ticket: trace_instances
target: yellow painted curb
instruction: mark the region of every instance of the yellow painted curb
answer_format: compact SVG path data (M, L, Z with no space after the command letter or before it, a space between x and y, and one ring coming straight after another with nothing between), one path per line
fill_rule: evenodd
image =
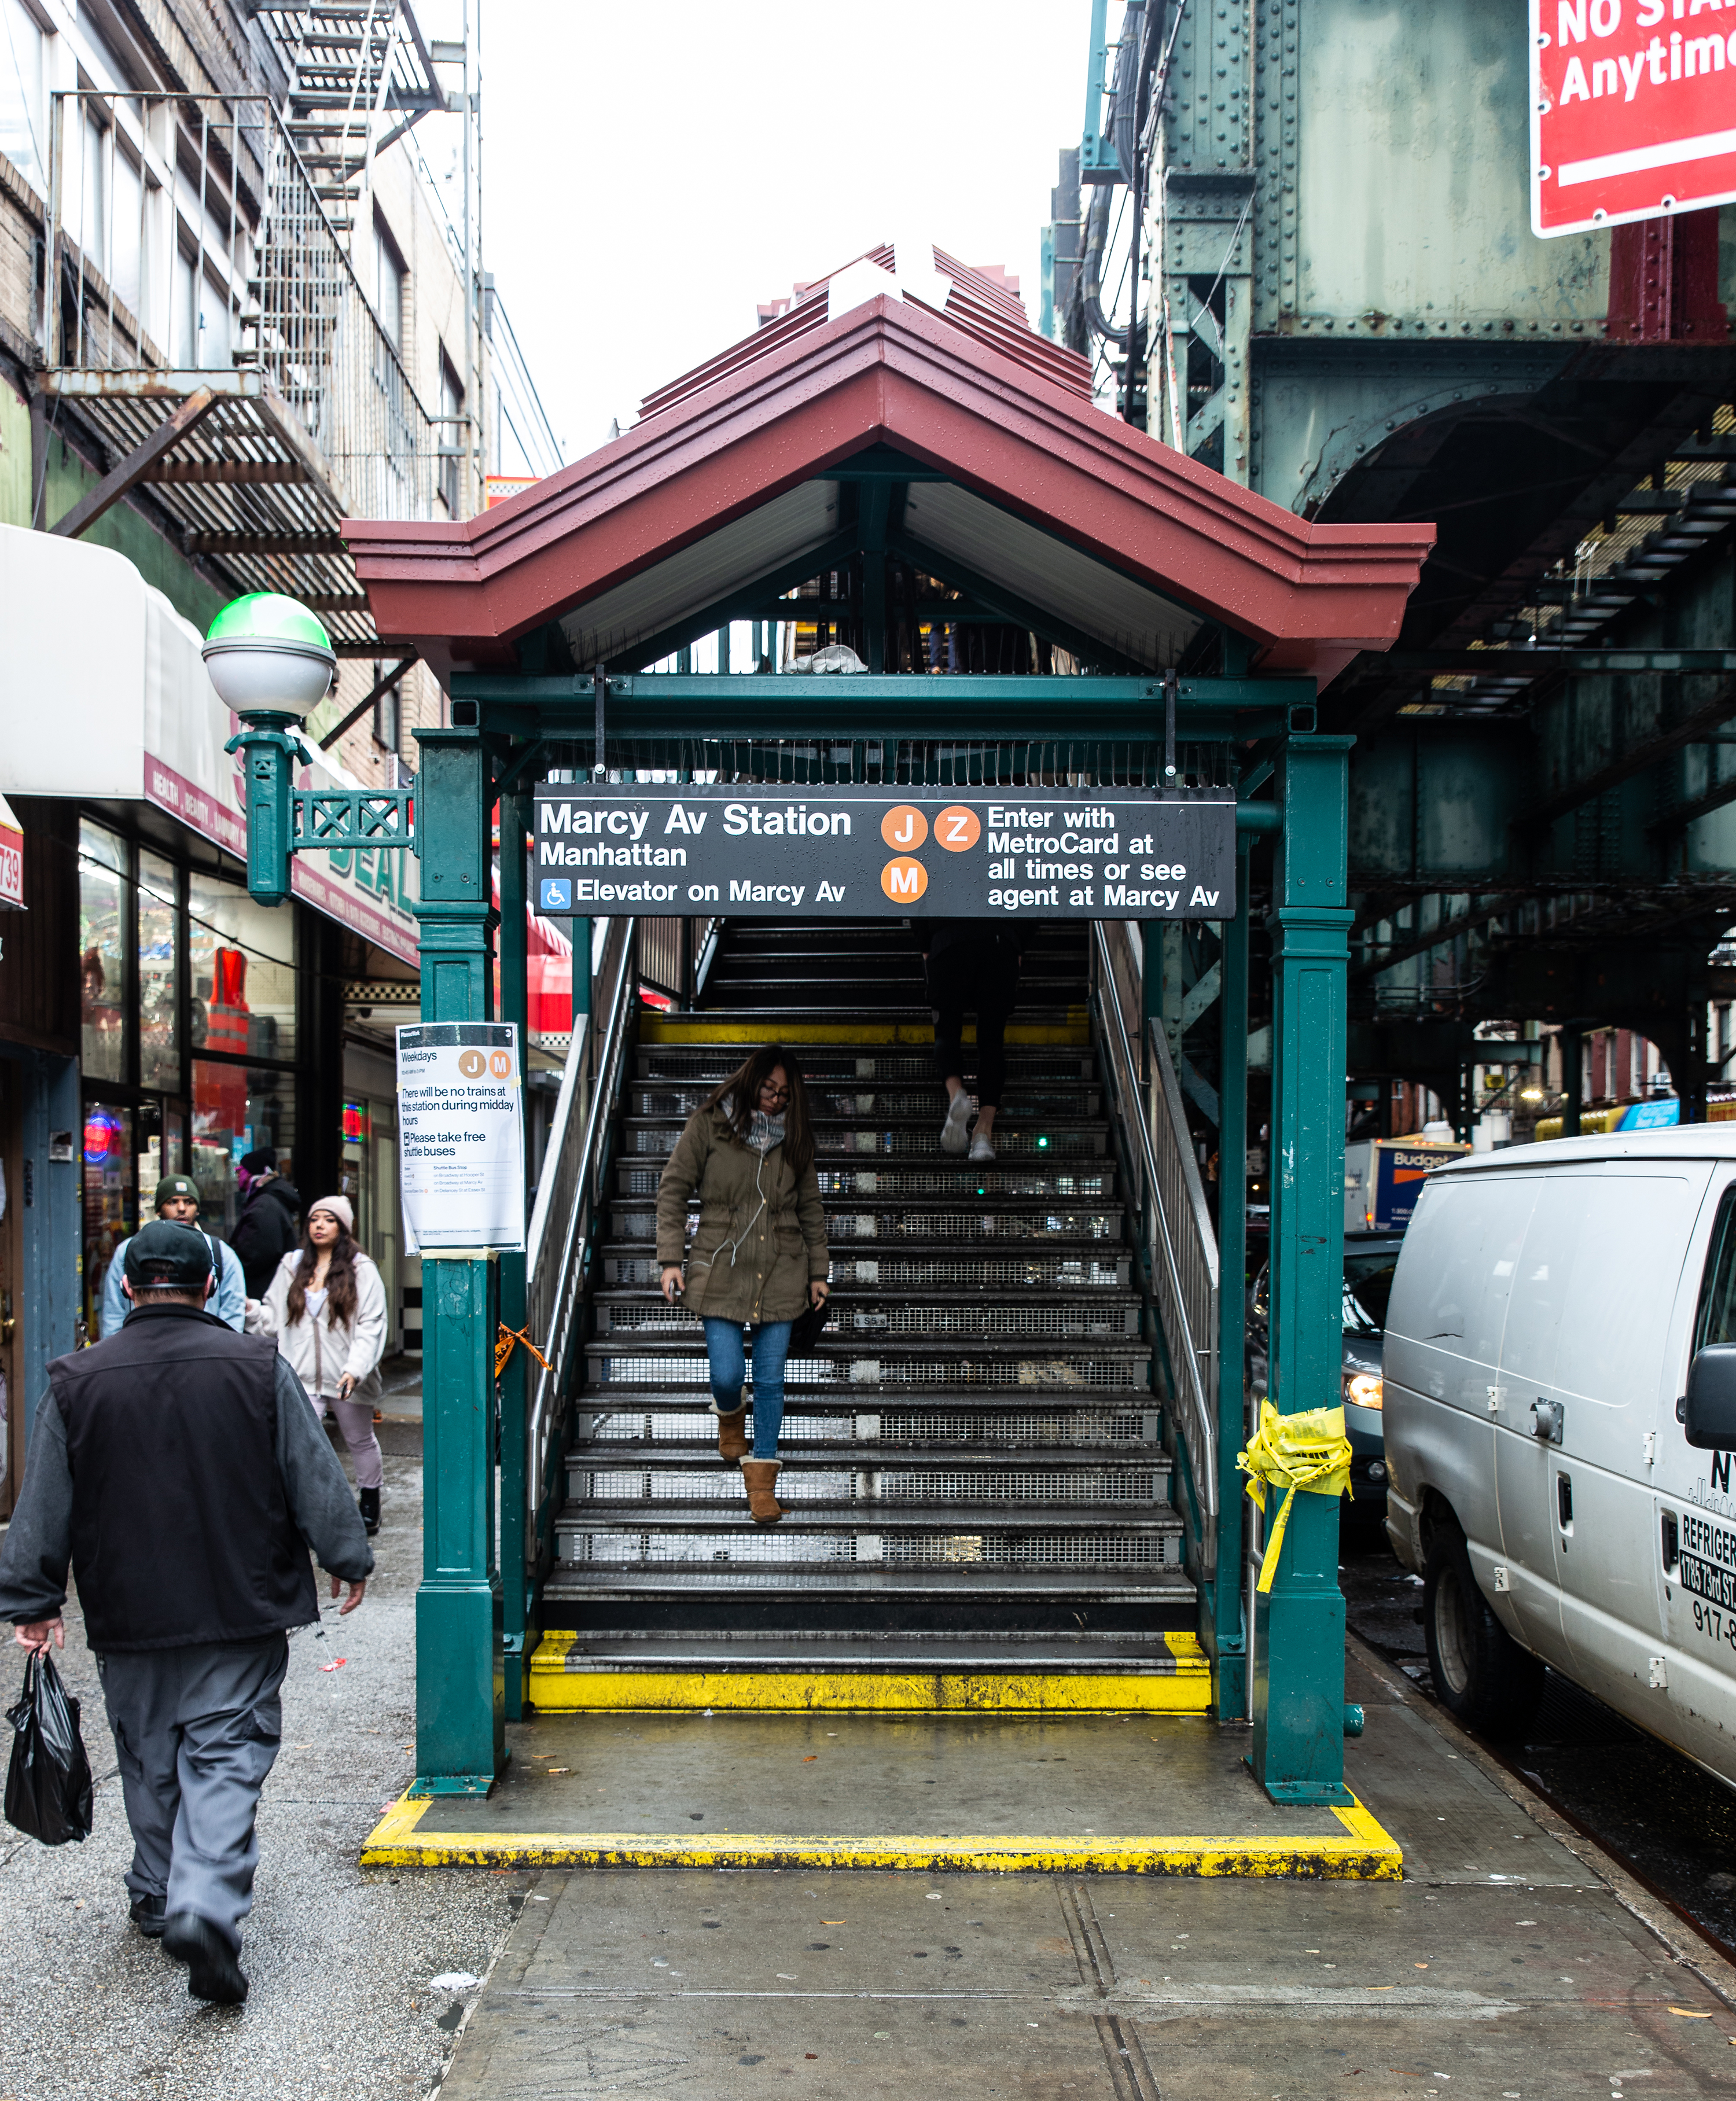
M839 1837L726 1833L710 1839L684 1834L441 1832L437 1827L441 1802L403 1797L396 1803L362 1847L361 1865L373 1867L525 1867L852 1869L980 1873L1097 1873L1400 1880L1402 1851L1359 1802L1333 1811L1345 1835L1302 1838L1154 1836L1083 1839L1038 1837Z
M1000 1714L1128 1712L1205 1714L1211 1705L1210 1666L1194 1635L1174 1633L1163 1637L1171 1656L1170 1666L1121 1674L881 1671L870 1670L830 1672L748 1669L687 1672L588 1670L569 1661L577 1633L547 1631L532 1658L529 1691L538 1712L611 1711L756 1711Z
M740 1023L711 1015L675 1016L646 1009L640 1015L640 1039L642 1044L760 1043L768 1040L769 1024L764 1022ZM935 1034L932 1023L839 1024L791 1021L775 1027L777 1040L789 1042L932 1046ZM1004 1039L1012 1044L1088 1046L1089 1030L1085 1009L1070 1009L1066 1024L1008 1024ZM975 1041L975 1024L965 1028L963 1041Z

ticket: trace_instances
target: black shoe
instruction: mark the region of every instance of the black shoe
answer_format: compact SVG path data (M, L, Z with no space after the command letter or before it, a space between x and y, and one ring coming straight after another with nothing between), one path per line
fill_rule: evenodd
M358 1507L366 1533L370 1537L379 1532L380 1522L381 1489L378 1488L364 1488L358 1492Z
M186 1911L167 1919L163 1931L164 1950L174 1959L188 1965L189 1994L213 2004L238 2005L246 2000L249 1982L239 1966L237 1954L213 1922Z
M143 1935L153 1939L162 1939L165 1930L166 1899L162 1895L146 1895L134 1898L131 1904L129 1913L131 1921Z

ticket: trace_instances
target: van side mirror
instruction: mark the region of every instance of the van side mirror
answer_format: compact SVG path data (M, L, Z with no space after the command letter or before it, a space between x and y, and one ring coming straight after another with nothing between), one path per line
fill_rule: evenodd
M1736 1344L1710 1345L1696 1353L1689 1369L1684 1415L1686 1443L1692 1448L1707 1450L1736 1450Z

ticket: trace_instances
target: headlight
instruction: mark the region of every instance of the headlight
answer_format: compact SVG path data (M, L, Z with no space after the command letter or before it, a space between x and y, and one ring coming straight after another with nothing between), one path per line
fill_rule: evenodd
M1375 1410L1382 1409L1384 1397L1384 1383L1381 1373L1364 1371L1344 1373L1343 1379L1343 1395L1345 1402Z

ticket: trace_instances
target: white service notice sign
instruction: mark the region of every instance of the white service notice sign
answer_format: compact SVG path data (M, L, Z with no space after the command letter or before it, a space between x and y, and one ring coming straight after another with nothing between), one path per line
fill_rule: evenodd
M448 1023L400 1026L396 1032L401 1180L407 1254L414 1254L454 1248L523 1250L525 1241L522 1090L516 1024Z

